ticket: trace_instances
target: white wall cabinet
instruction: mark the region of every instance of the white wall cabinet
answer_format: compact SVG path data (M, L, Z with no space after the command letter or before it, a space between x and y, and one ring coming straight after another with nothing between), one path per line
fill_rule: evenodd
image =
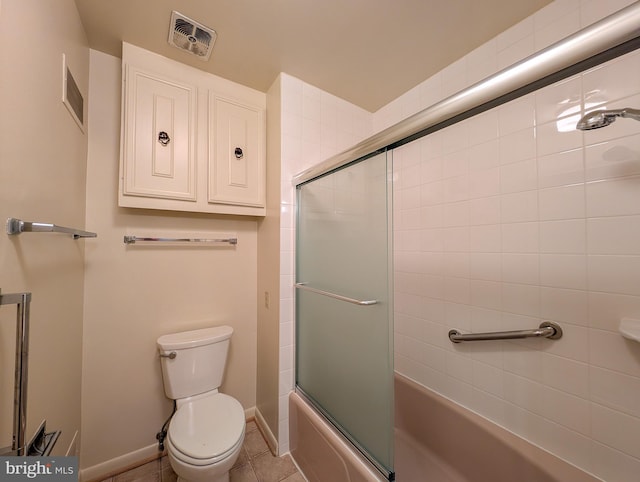
M123 58L122 147L121 152L119 206L138 208L243 215L260 216L265 215L265 121L266 95L131 45L123 43Z

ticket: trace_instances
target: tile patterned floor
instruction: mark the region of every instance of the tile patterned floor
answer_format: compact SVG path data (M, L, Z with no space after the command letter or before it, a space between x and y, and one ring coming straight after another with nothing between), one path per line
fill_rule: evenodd
M288 454L282 457L276 457L272 455L261 433L257 428L256 423L252 421L247 424L244 443L237 461L230 472L230 482L306 482L306 480L298 470ZM102 482L176 482L177 477L171 468L167 456L105 480Z

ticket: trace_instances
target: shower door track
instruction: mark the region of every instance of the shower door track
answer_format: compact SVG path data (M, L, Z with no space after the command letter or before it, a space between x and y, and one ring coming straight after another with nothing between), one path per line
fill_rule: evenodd
M349 433L346 429L342 428L340 424L326 411L322 408L320 404L315 401L313 397L306 393L297 383L295 387L295 392L303 398L316 413L340 433L357 451L361 456L383 476L390 482L395 482L395 472L389 470L383 466L369 454L367 450L358 443Z
M294 186L302 184L385 148L394 148L495 107L631 51L640 48L640 2L636 2L615 13L526 58L503 70L411 116L315 166L296 175L293 179Z

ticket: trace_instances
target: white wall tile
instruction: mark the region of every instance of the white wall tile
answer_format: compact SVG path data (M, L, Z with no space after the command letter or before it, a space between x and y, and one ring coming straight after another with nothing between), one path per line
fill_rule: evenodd
M545 286L540 288L540 316L545 319L552 320L559 322L567 322L575 325L588 326L589 322L588 317L588 292L584 290L567 289L554 287L547 287Z
M533 33L514 42L502 49L498 49L498 69L503 69L510 66L531 55L535 52L535 42Z
M469 204L470 222L472 226L496 224L501 220L501 198L498 196L491 196L485 198L475 199L471 199Z
M544 286L559 288L565 288L577 290L583 290L587 288L587 264L585 255L545 254L540 254L540 283Z
M588 251L591 254L640 255L640 216L623 216L619 217L591 218L587 220Z
M638 343L624 338L618 333L591 329L589 334L590 338L590 363L595 366L612 370L636 377L640 377L640 363L637 362L640 358L640 347Z
M585 153L585 172L587 181L601 180L640 174L640 134L638 134L587 146Z
M506 312L534 317L540 317L541 305L540 287L536 285L531 285L507 283L502 283L502 310Z
M542 353L540 359L539 368L541 372L541 381L546 385L566 392L585 399L589 399L590 391L589 366L587 363L549 353Z
M580 118L579 113L572 116L539 125L536 127L537 141L537 152L539 156L544 156L576 149L582 147L582 132L573 128Z
M581 9L581 22L583 27L590 25L594 22L614 13L623 8L633 3L636 0L611 0L606 2L602 2L599 0L582 0Z
M640 421L636 418L608 408L595 403L592 403L592 434L594 439L611 447L621 451L636 458L640 458L640 425Z
M467 120L468 128L468 142L470 147L475 146L489 142L491 143L495 143L498 135L498 115L497 110L492 109L471 118Z
M499 253L501 250L501 230L499 224L487 224L489 225L471 226L469 230L470 244L470 252Z
M509 283L519 283L537 285L540 280L540 256L536 254L508 253L502 253L502 280Z
M588 182L586 185L586 191L587 215L591 217L629 215L640 214L640 176L631 176L629 177L604 181Z
M498 142L496 136L493 139L479 143L471 144L468 151L469 153L469 171L481 171L499 166L499 157ZM473 132L473 127L470 128ZM492 128L495 132L495 127Z
M580 183L584 182L585 178L584 158L584 152L582 148L572 150L539 157L538 160L538 182L540 188L555 187Z
M534 127L536 119L536 113L535 96L530 94L509 102L497 108L499 134L502 136L526 129Z
M619 451L605 445L596 442L592 442L591 453L591 459L592 473L604 480L611 482L627 482L634 479L640 471L640 459L632 457ZM600 4L603 2L596 2Z
M537 189L537 163L535 159L528 159L530 160L521 161L501 166L500 171L500 187L502 193L512 193Z
M539 198L539 212L540 220L557 220L564 219L581 218L585 217L586 208L585 205L585 188L584 184L576 184L572 185L564 186L554 188L542 189L538 192Z
M636 296L624 295L616 293L589 292L588 301L589 327L617 332L621 318L640 318L640 297Z
M569 394L564 391L551 388L545 387L542 405L541 414L546 418L583 435L590 436L590 404L588 400Z
M539 216L538 205L538 192L534 191L527 191L510 194L505 194L501 196L501 221L504 223L513 223L537 221Z
M526 222L522 223L506 223L501 225L502 251L510 253L538 253L540 250L540 242L539 223L535 222Z
M574 11L555 18L555 20L544 27L536 30L535 35L535 47L538 51L551 45L554 43L559 41L580 29L580 20L576 6ZM561 3L556 1L554 4Z
M541 253L570 254L582 254L586 253L586 219L568 219L570 220L549 221L539 222L540 248Z
M581 80L580 76L575 76L568 79L553 84L535 92L535 106L536 124L542 124L549 123L568 116L575 116L580 113L582 105L581 84Z
M589 99L595 104L607 103L640 93L640 88L634 78L634 74L640 73L640 62L636 59L631 60L630 57L637 56L637 52L622 59L618 58L596 67L588 71L583 74L583 87L585 92L592 93L593 97ZM633 66L630 68L630 59Z
M609 370L596 367L591 367L589 373L589 381L591 392L592 400L600 404L621 412L640 418L640 405L637 400L640 400L640 378L630 376Z
M499 138L499 158L502 165L534 158L536 155L536 140L534 127L525 129L504 135Z

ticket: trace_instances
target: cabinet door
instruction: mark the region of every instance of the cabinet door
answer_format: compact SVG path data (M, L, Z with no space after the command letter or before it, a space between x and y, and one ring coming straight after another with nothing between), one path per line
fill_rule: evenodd
M196 201L195 118L196 112L197 92L195 87L149 74L128 65L126 81L124 143L124 165L123 194L128 195L192 201Z
M265 162L263 131L263 115L261 110L214 96L210 102L210 113L216 119L209 124L214 126L214 132L210 139L213 144L210 148L209 169L209 189L208 202L219 203L252 206L264 206Z

